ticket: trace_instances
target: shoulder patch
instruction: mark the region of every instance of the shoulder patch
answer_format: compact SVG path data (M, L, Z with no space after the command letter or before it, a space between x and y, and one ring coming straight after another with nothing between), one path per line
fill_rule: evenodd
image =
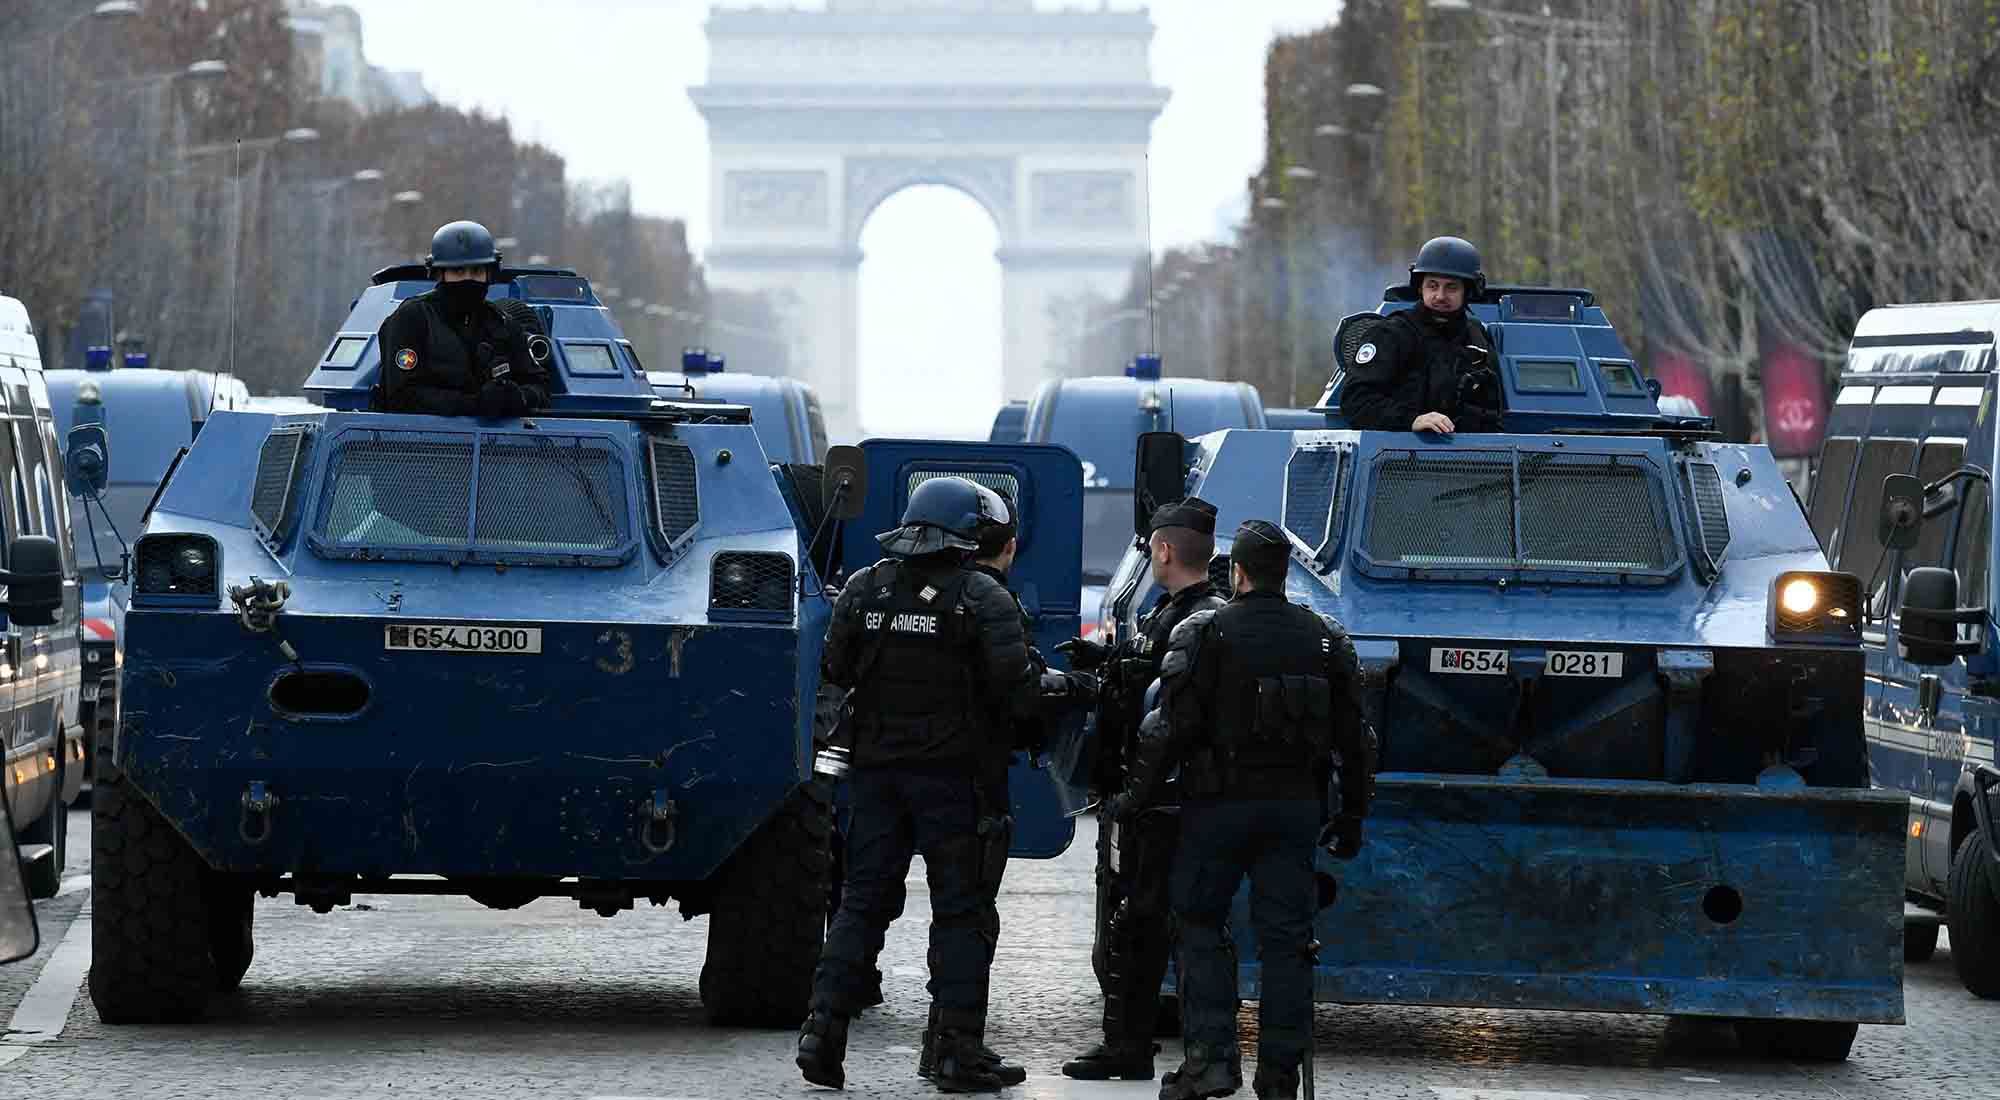
M1364 365L1373 361L1377 354L1377 348L1373 341L1360 346L1355 353L1355 362L1359 365Z
M408 371L414 370L418 362L418 355L414 349L405 348L396 353L395 362L399 370Z

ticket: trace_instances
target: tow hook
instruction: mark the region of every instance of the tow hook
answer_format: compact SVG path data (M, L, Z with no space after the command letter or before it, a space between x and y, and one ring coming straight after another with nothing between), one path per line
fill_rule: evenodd
M242 810L239 825L239 835L248 844L261 845L269 839L271 831L270 813L280 799L269 791L264 781L252 780L241 797Z
M645 849L653 855L662 855L674 846L676 839L676 819L678 815L678 808L665 789L657 789L647 803L643 804L640 810L641 823L640 840Z

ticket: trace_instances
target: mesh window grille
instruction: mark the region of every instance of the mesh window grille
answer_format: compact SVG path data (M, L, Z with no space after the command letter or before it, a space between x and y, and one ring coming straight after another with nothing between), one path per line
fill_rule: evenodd
M1334 448L1298 449L1289 459L1283 510L1285 527L1316 554L1321 552L1329 538L1342 453Z
M333 550L386 550L513 555L615 554L629 542L629 499L623 458L613 442L596 437L505 433L471 433L366 432L339 438L328 465L327 486L319 509L318 538Z
M481 547L546 552L609 552L625 542L627 503L623 466L614 450L603 440L512 436L488 439L481 447L475 540Z
M251 511L254 520L263 528L272 542L281 542L288 532L292 498L295 492L298 472L306 452L307 428L301 426L275 429L267 436L260 449L260 457L252 492Z
M204 536L178 535L141 537L135 547L135 579L137 592L153 595L196 596L213 596L217 594L217 578L219 571L216 542Z
M1019 481L1015 476L1006 472L950 470L929 470L921 469L911 472L906 485L906 496L926 481L949 476L963 477L987 488L1004 493L1011 500L1020 501Z
M699 522L698 484L693 454L687 445L654 440L651 444L655 525L670 547L678 545Z
M1730 541L1731 535L1718 471L1713 464L1693 463L1688 468L1694 504L1703 548L1711 562L1721 562Z
M1454 452L1448 459L1421 457L1407 452L1377 461L1364 551L1376 562L1420 568L1489 565L1515 560L1512 498L1512 463L1506 452Z
M1518 473L1508 452L1456 452L1444 457L1391 451L1376 463L1364 550L1376 563L1416 568L1517 567L1549 569L1660 571L1677 561L1659 477L1643 460L1609 455L1520 453Z
M752 552L723 552L714 557L711 570L710 607L718 609L775 611L789 611L792 607L794 573L791 559L784 554Z

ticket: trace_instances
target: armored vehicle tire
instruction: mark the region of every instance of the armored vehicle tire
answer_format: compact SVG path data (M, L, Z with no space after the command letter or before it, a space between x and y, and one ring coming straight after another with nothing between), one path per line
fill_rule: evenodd
M1746 1052L1801 1061L1832 1062L1846 1060L1858 1031L1858 1023L1761 1019L1739 1019L1734 1022L1739 1044Z
M207 888L209 946L215 968L215 991L227 993L236 991L254 958L253 918L255 894L253 888L219 876L212 876Z
M809 782L796 788L782 809L741 847L719 873L723 876L710 913L707 951L698 986L706 1015L711 1024L794 1029L807 1016L813 978L824 937L830 864L831 794L823 783Z
M1985 835L1976 828L1961 841L1950 868L1947 892L1947 920L1949 925L1951 954L1955 969L1966 988L1975 995L1987 999L2000 998L2000 897L1996 897L1996 879Z
M1926 922L1922 923L1906 922L1904 929L1904 956L1906 962L1920 963L1929 961L1934 955L1938 945L1940 926L1935 923Z
M101 1019L108 1024L189 1022L200 1019L220 978L211 952L209 891L205 889L207 869L200 857L146 799L119 780L105 781L101 770L93 806L93 882L92 957L89 974L89 993Z

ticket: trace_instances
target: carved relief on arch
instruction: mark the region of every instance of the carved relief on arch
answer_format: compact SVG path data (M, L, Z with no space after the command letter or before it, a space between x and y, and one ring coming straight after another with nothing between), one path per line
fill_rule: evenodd
M728 227L743 229L823 229L830 220L830 202L826 173L815 170L760 170L756 171L729 171L724 174L724 217Z
M927 184L952 186L968 194L983 206L994 219L1003 242L1014 235L1016 160L1008 157L930 157L890 156L850 158L846 163L846 240L856 241L867 218L879 204L904 187Z
M1031 188L1034 223L1038 229L1106 230L1128 230L1136 228L1134 182L1132 173L1120 171L1037 172L1032 179Z

